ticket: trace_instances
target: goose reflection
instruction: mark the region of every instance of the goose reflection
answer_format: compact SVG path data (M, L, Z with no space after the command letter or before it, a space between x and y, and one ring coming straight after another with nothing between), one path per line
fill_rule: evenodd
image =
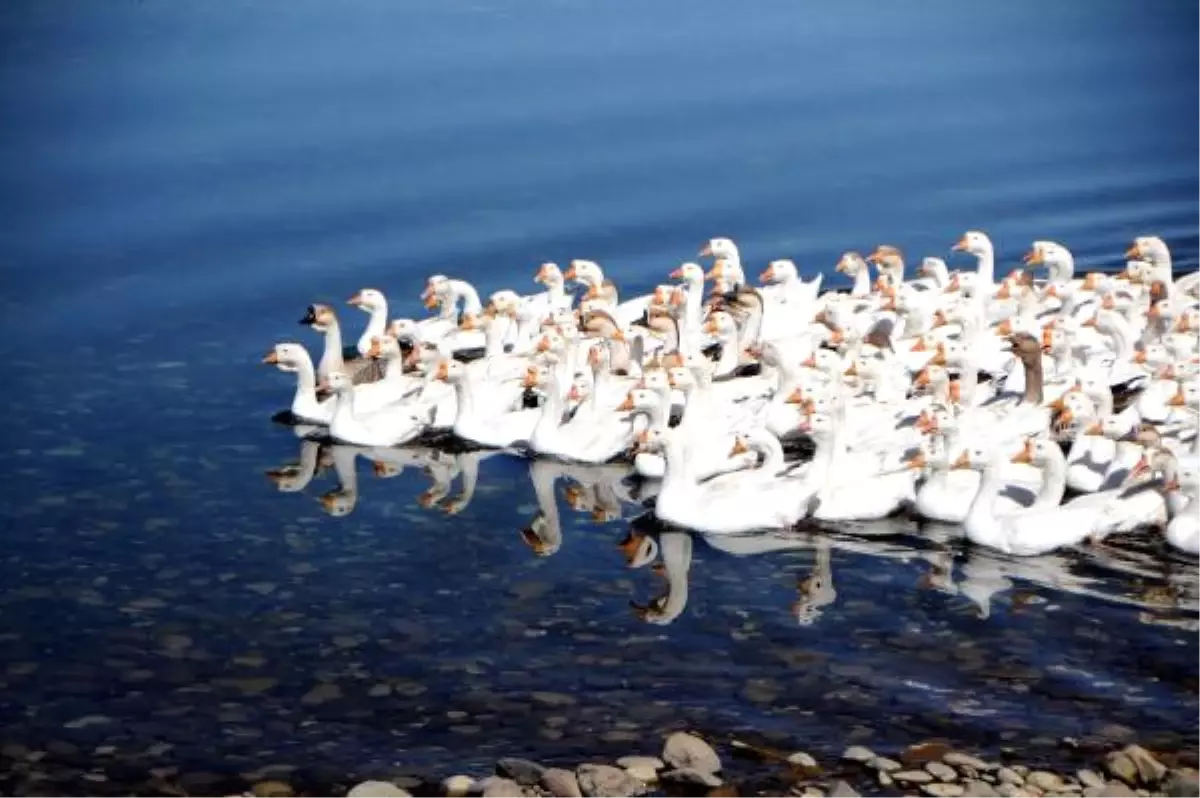
M631 470L626 466L586 465L566 463L552 460L534 459L529 462L529 474L538 508L533 518L521 531L521 540L539 557L551 556L559 550L563 540L562 525L555 488L559 479L571 480L561 491L567 506L580 513L587 513L592 522L603 524L622 518L624 504L632 502L623 499L620 486Z
M537 510L519 532L519 539L539 559L557 554L564 542L563 511L584 515L587 523L604 524L620 521L631 508L643 514L633 519L619 545L628 568L651 568L661 592L643 604L633 603L633 612L642 622L670 625L686 610L696 536L714 552L738 558L811 550L811 560L794 579L795 595L786 608L799 627L819 627L839 598L833 566L834 551L924 567L915 583L916 589L937 592L962 603L980 622L991 620L1000 601L1008 614L1037 613L1054 604L1054 596L1065 594L1135 608L1142 623L1196 629L1200 603L1200 582L1193 561L1164 555L1160 538L1142 535L1023 559L965 544L959 526L892 519L827 528L815 524L794 531L712 536L663 526L644 510L645 496L654 494L655 482L636 477L628 465L580 465L545 459L525 460ZM431 482L416 498L418 505L448 516L461 515L481 490L483 460L508 457L506 452L491 450L452 452L433 447L367 448L332 444L299 435L299 458L265 472L279 493L304 493L331 467L336 483L316 497L324 513L341 518L355 511L361 495L358 457L366 458L374 478L386 481L416 469ZM718 559L705 567L722 568Z

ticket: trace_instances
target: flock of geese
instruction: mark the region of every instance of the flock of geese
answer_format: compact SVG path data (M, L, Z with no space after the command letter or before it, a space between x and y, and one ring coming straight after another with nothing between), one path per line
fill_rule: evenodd
M1077 275L1071 251L1056 242L1034 241L1021 267L997 280L992 242L985 233L970 230L953 248L977 259L975 271L950 270L941 258L925 257L913 278L897 248L883 245L867 256L847 251L835 266L853 282L849 291L821 291L822 276L805 282L791 260L774 260L750 286L735 243L713 238L699 253L713 264L684 263L650 294L624 300L596 262L575 259L566 271L546 262L534 278L545 290L523 296L509 289L493 292L485 305L471 283L438 275L430 277L421 298L434 315L421 319L391 319L383 293L364 288L348 300L369 316L356 344L346 347L334 307L314 303L300 322L324 334L324 350L317 365L299 342L278 343L263 359L298 378L290 414L323 438L380 451L436 437L578 465L624 463L639 476L639 492L660 522L715 537L790 528L802 521L871 523L902 513L957 526L971 542L1013 555L1035 555L1145 527L1159 527L1170 545L1195 555L1200 543L1200 437L1198 431L1200 272L1176 275L1166 243L1153 236L1133 241L1123 271ZM568 284L586 288L577 301Z

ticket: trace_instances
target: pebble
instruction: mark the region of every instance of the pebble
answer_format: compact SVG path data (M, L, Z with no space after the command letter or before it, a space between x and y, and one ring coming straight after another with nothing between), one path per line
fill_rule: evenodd
M964 783L965 794L977 798L992 798L999 795L991 784L984 781L978 780L971 780Z
M577 769L576 776L583 795L604 798L620 798L624 796L634 796L643 794L646 789L645 785L621 769L612 766L599 764L583 764Z
M1103 778L1093 771L1089 769L1081 769L1076 772L1076 777L1084 788L1102 788L1106 785Z
M925 770L941 781L946 782L952 782L957 780L958 776L957 772L951 767L940 761L931 761L926 763Z
M969 768L981 773L994 770L995 766L990 764L979 758L968 754L953 751L946 754L942 757L942 761L949 765L954 767Z
M933 781L933 776L924 770L906 770L894 772L889 774L894 781L904 782L914 784L923 784Z
M536 703L544 706L553 707L563 707L573 705L577 703L576 699L568 694L545 691L536 691L530 694L530 698Z
M1024 777L1014 769L1007 767L1000 767L996 774L999 781L1003 784L1010 784L1019 786L1024 784Z
M721 763L719 757L710 745L694 735L682 732L678 732L669 736L665 742L662 760L678 769L690 768L707 773L713 773L721 770Z
M407 798L411 794L389 782L377 781L364 781L351 789L347 794L347 798Z
M1051 792L1058 791L1064 788L1064 783L1061 777L1056 774L1046 771L1039 770L1029 773L1026 779L1026 784L1036 788L1045 792Z
M547 768L541 773L540 786L552 795L561 798L579 798L583 795L574 772L559 768Z
M495 769L498 775L512 779L522 786L533 786L539 783L545 768L537 763L527 759L512 757L498 759Z
M894 785L894 781L891 777L888 772L880 771L878 773L878 781L881 786L886 787L890 787Z
M632 755L627 755L617 759L617 765L626 769L630 769L635 767L642 768L648 768L655 771L663 769L666 765L660 758L652 756Z
M866 764L876 758L876 754L868 748L861 746L851 746L844 751L842 755L842 759Z
M287 783L276 780L261 781L253 785L252 790L253 794L261 798L289 798L295 794L292 787Z
M1134 795L1134 790L1127 785L1117 782L1106 784L1105 788L1098 793L1101 798L1126 798Z
M625 772L645 783L655 783L658 779L658 773L657 769L644 764L636 764L632 765L623 765Z
M925 794L939 798L951 798L964 795L965 789L962 785L949 783L922 784L921 789Z
M1168 796L1193 796L1200 795L1200 781L1197 777L1197 771L1189 769L1185 770L1172 770L1164 780L1161 789Z
M860 795L844 780L840 780L834 783L829 793L830 798L853 798Z
M338 685L330 683L323 683L315 686L302 696L300 700L301 703L308 706L315 706L341 697L342 693Z
M799 751L788 756L787 761L788 763L796 766L810 769L819 767L815 758L811 755L803 751Z
M482 787L482 798L512 798L523 795L522 787L514 781L502 777L492 776L481 781L479 786Z
M442 789L449 798L460 798L470 793L475 785L474 780L470 777L463 775L454 775L443 780L442 785Z
M712 788L721 786L723 780L709 772L705 772L694 768L678 768L666 771L659 775L659 781L665 784L670 784L682 786L699 786Z
M1167 772L1167 768L1154 757L1150 752L1138 745L1128 745L1121 751L1135 766L1137 772L1138 784L1149 787L1155 787L1161 782Z
M1001 783L996 789L997 794L1006 798L1013 798L1016 796L1024 795L1023 786L1010 783Z
M875 756L865 764L870 768L888 773L899 770L903 767L900 762L886 757L879 756Z

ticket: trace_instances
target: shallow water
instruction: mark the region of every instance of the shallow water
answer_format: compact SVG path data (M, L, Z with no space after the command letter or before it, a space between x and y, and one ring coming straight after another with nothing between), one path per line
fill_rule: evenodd
M629 292L644 291L712 234L736 237L749 264L790 255L807 271L830 267L842 250L895 242L912 257L946 252L965 228L987 229L1005 267L1038 238L1065 242L1084 268L1113 266L1134 234L1162 234L1183 266L1197 264L1196 8L1168 3L1150 13L1127 4L875 5L760 3L753 14L709 1L684 4L442 2L356 5L354 14L309 2L290 3L286 14L251 3L10 4L0 19L0 215L10 468L1 489L0 742L49 753L5 772L5 790L115 792L146 782L149 767L178 768L192 794L267 766L318 787L369 774L485 769L500 754L566 761L657 749L662 730L687 727L820 751L938 736L986 751L1011 744L1050 762L1073 756L1060 739L1099 740L1117 723L1166 749L1197 745L1197 568L1145 535L1105 549L1018 562L960 545L947 531L899 524L888 538L804 532L763 553L764 540L692 544L686 601L667 625L638 617L668 583L617 547L641 512L612 473L592 474L557 480L562 546L539 558L521 533L539 511L528 462L504 456L411 454L412 465L378 476L359 452L308 452L325 466L300 492L284 492L262 472L301 457L302 441L269 418L290 399L290 380L257 362L275 340L320 341L294 322L312 300L339 302L365 284L385 289L400 315L416 313L420 283L432 271L469 277L483 289L527 285L540 260L594 257ZM477 491L455 516L419 503L423 491L477 464ZM635 524L673 558L691 538ZM316 501L339 484L357 472L357 498Z

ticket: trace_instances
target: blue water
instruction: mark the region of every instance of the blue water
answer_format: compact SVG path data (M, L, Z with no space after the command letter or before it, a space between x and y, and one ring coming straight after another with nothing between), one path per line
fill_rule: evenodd
M287 380L257 362L276 340L320 341L294 322L315 299L337 303L367 284L386 291L397 315L417 314L420 284L433 271L526 291L541 260L596 259L628 294L648 289L713 235L734 236L754 271L772 257L793 257L806 273L831 268L842 251L895 243L909 256L944 255L966 228L990 233L1003 270L1039 238L1066 243L1082 268L1114 267L1134 235L1161 234L1181 266L1198 264L1197 8L1191 3L1065 2L753 3L505 2L145 2L7 2L0 14L0 295L9 470L1 490L0 726L6 741L54 751L43 761L59 790L127 789L154 765L231 777L274 762L308 763L312 785L401 766L453 769L511 752L548 758L654 749L663 728L770 733L790 746L837 749L848 736L904 743L926 734L992 747L1030 734L1085 736L1108 720L1195 747L1197 571L1146 539L1121 554L1075 555L1036 567L909 536L871 547L840 541L831 554L838 597L810 627L799 626L788 606L819 555L812 539L784 553L736 558L696 544L687 609L669 626L646 626L628 610L661 589L649 569L627 570L617 547L628 521L597 524L563 506L565 543L553 556L536 559L517 534L535 510L525 462L494 457L481 465L480 492L458 517L423 511L414 500L429 482L417 468L378 482L359 458L361 494L351 514L330 518L313 499L337 484L324 472L301 494L280 495L261 471L297 457L300 440L267 420L291 395ZM81 780L103 744L117 747L105 783ZM243 697L222 678L276 678L278 685ZM306 705L297 699L318 682L337 683L343 697ZM931 557L967 588L928 588ZM566 709L530 701L531 691L565 692L577 701ZM390 679L409 688L372 699L365 691ZM6 787L48 792L11 769ZM147 757L146 748L165 739L176 748ZM111 722L63 727L91 714Z

